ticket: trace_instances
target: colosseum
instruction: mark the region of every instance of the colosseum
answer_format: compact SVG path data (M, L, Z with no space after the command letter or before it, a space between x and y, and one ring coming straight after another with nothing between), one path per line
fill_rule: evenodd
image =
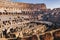
M0 10L3 10L1 11L6 10L9 12L13 11L14 13L14 11L18 12L25 11L36 11L39 10L37 11L44 9L46 9L46 5L43 3L39 4L41 3L37 4L28 3L24 3L18 2L20 3L16 2L0 2Z
M26 3L16 2L2 2L1 0L0 5L0 40L56 40L60 39L60 29L56 29L56 31L54 27L56 26L51 22L41 21L38 20L38 16L40 20L41 19L43 18L40 18L44 16L43 15L42 11L46 11L47 8L45 4L43 3L34 4L30 3Z

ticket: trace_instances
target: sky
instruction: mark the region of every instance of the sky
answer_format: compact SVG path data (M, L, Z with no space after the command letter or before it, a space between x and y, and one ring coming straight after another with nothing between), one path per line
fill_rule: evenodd
M15 2L19 2L30 3L35 3L33 4L40 3L45 3L47 8L52 8L50 9L56 8L60 8L60 0L14 0Z

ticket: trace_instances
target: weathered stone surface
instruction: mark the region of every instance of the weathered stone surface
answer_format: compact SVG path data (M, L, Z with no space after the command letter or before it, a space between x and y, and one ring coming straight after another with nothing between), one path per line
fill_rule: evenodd
M29 10L27 11L34 10L46 9L46 5L43 3L39 4L41 3L37 4L27 3L15 2L1 2L0 0L0 9L5 10L27 10L25 11Z

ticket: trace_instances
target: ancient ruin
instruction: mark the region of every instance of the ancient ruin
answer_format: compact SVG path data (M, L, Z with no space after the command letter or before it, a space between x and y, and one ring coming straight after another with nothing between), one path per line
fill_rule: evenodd
M46 5L44 3L38 4L24 3L13 2L9 2L1 1L0 4L0 40L58 40L58 37L60 40L60 26L59 28L55 28L56 26L53 22L49 22L49 20L47 21L44 20L46 19L42 20L43 18L44 17L48 15L45 14L44 13L44 12L47 13L46 11L47 9ZM50 16L48 16L48 17L49 17Z

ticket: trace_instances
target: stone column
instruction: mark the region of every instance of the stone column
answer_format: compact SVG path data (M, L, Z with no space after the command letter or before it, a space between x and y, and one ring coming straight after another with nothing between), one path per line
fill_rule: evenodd
M38 39L39 40L40 40L39 35L36 35Z
M50 32L52 36L52 40L54 40L53 32Z

